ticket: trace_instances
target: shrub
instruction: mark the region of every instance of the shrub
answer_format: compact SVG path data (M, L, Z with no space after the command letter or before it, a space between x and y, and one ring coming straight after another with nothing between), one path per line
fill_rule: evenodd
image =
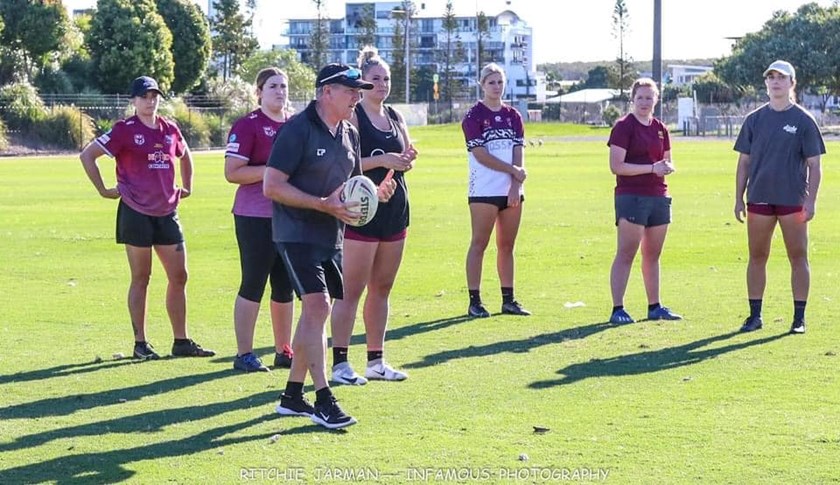
M230 128L230 123L224 116L213 113L206 113L204 116L210 131L210 147L221 147L226 145L227 135Z
M55 106L36 127L35 132L45 144L63 149L80 149L95 137L95 126L92 118L82 112L74 106Z
M200 147L205 148L210 145L210 129L203 115L198 111L190 110L181 99L174 98L170 104L171 110L171 116L178 125L187 143L191 147Z
M613 126L616 121L621 117L621 111L614 105L608 105L604 110L602 114L602 118L604 122L607 126Z
M36 90L33 86L27 83L15 83L0 87L0 107L2 107L2 116L10 130L18 130L24 132L28 131L45 118L47 113L43 103Z

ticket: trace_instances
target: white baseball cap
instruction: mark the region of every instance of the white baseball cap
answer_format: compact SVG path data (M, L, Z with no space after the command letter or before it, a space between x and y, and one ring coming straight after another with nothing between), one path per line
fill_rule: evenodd
M771 71L775 71L785 75L791 78L791 80L795 80L795 70L791 63L781 60L776 60L765 70L763 76L766 77Z

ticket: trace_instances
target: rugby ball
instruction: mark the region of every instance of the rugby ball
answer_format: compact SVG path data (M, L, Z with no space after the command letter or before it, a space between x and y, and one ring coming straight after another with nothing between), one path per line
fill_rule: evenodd
M372 180L363 175L358 175L350 178L344 186L342 193L342 199L344 203L358 202L358 205L351 210L362 213L357 222L351 225L358 227L366 224L375 217L378 206L378 202L377 187Z

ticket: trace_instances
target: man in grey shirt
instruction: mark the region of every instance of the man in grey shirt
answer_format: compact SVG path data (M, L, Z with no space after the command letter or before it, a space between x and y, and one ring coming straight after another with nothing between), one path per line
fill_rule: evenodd
M762 328L761 308L766 282L766 265L776 224L780 224L791 267L791 278L794 303L794 314L790 334L801 334L805 332L805 310L810 284L807 223L815 216L817 193L821 178L820 158L826 151L821 134L813 116L795 102L795 69L789 62L779 60L772 63L764 73L769 102L748 115L740 131L734 149L740 153L736 175L735 216L740 223L746 215L748 229L749 261L747 271L747 285L750 313L740 329L744 333ZM745 190L747 195L746 206L744 202Z
M275 409L282 415L309 416L313 422L331 429L343 428L357 422L340 408L327 383L325 355L325 324L330 312L332 298L343 298L342 249L344 224L358 219L360 215L353 207L342 202L339 195L349 176L361 173L359 137L357 131L348 121L360 97L361 90L373 89L373 84L361 80L361 71L346 65L330 64L321 69L316 79L316 97L303 112L293 117L282 127L275 140L264 177L264 194L273 201L273 238L286 266L295 289L302 301L300 318L292 344L294 356L285 391ZM303 385L308 372L311 376L316 392L316 401L313 407L303 396ZM393 193L396 184L387 176L379 188L380 199L387 200Z

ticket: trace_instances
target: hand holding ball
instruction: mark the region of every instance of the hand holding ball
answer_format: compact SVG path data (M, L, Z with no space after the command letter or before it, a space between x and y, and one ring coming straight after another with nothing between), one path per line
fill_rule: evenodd
M363 175L357 175L349 179L344 186L342 193L342 201L346 204L358 203L349 209L359 212L360 216L356 222L350 225L358 227L366 224L375 217L378 205L377 187L372 180Z

